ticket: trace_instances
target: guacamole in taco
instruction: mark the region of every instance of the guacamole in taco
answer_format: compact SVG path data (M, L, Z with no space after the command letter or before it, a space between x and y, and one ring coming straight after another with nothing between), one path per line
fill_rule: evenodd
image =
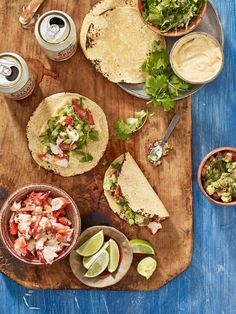
M107 170L105 174L103 188L104 186L104 193L111 209L130 225L147 226L154 235L161 227L160 221L170 216L169 215L165 207L149 183L133 158L129 153L125 153L116 159Z
M108 127L105 115L101 108L96 104L87 98L78 94L68 93L59 93L51 96L42 101L32 116L28 124L27 131L27 135L29 144L29 148L35 161L44 168L52 171L65 177L83 173L90 170L96 166L105 151L108 141Z

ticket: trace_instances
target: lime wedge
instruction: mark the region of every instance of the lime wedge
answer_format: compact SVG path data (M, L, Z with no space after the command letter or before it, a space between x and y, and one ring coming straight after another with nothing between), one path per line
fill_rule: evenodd
M107 267L109 262L109 255L107 251L105 250L104 250L93 263L84 276L90 278L96 277L102 273Z
M129 241L132 248L133 253L146 254L155 254L154 250L150 242L146 241L147 240L138 239L134 239Z
M115 272L119 264L120 255L119 250L119 248L116 242L112 239L110 239L109 242L109 246L108 250L110 259L109 258L108 270L110 273Z
M103 230L100 231L90 238L77 249L76 251L79 255L84 256L90 256L98 252L102 246L104 242L104 237Z
M143 259L138 263L137 270L139 274L147 279L149 279L151 277L155 270L157 266L157 262L151 257L147 257Z
M89 269L93 263L99 256L103 251L107 249L109 245L109 241L105 242L101 249L95 254L91 256L87 257L83 257L83 262L82 260L83 266L87 269Z

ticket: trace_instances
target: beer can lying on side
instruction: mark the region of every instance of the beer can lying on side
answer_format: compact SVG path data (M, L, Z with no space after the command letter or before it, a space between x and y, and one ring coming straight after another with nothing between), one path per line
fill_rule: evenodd
M75 53L77 49L77 39L76 28L74 23L71 17L67 14L61 11L48 11L40 17L36 24L35 29L35 35L38 42L48 57L49 58L55 61L63 61L68 59L72 57Z
M14 53L2 53L0 56L0 93L4 94L7 97L16 100L20 100L25 98L31 95L34 89L35 85L35 81L31 71L28 66L24 59L20 56Z

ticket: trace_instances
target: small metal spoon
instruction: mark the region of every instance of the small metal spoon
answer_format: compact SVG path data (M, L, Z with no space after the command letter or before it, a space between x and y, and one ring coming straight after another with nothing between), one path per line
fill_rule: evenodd
M160 160L163 154L163 147L169 138L176 126L180 120L180 116L177 114L175 114L166 131L166 132L163 137L160 141L157 146L153 147L149 155L149 159L154 162Z

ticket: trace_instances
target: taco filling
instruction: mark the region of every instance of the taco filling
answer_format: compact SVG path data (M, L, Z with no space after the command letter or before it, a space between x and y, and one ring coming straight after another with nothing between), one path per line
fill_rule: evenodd
M53 164L66 169L69 165L70 156L74 155L78 156L79 161L83 163L93 160L93 156L86 149L88 141L96 141L99 139L99 135L95 125L91 111L85 108L83 102L84 98L81 97L77 99L72 99L70 103L67 103L63 110L50 117L51 118L47 121L46 130L40 134L41 143L43 144L45 153L37 155L40 159L49 163Z
M160 222L161 218L157 215L152 215L146 212L145 209L140 209L138 213L132 209L129 202L128 196L124 195L121 188L119 184L119 176L122 170L123 163L125 162L125 158L124 161L120 163L118 162L112 164L111 167L115 170L110 175L106 177L104 184L104 190L107 191L119 206L121 210L120 213L120 217L126 221L130 226L134 225L147 226L154 235L158 230L162 228Z

